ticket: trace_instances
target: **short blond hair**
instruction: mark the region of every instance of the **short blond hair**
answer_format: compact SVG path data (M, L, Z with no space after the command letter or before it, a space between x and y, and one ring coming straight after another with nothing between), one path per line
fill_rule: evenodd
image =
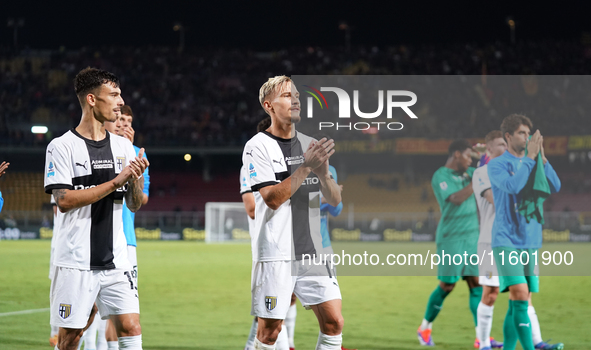
M270 96L278 92L277 89L281 87L285 83L287 82L292 83L292 79L284 75L283 75L281 76L276 76L268 79L261 87L259 91L259 100L261 105L267 114L269 114L267 110L264 107L264 101Z

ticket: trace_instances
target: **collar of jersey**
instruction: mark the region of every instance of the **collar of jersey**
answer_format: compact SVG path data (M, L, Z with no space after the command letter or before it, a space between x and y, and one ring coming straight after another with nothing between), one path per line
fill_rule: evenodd
M270 133L265 130L261 132L272 138L278 141L283 142L291 142L297 138L297 131L295 131L295 133L294 137L290 139L286 139L278 137Z
M97 141L91 140L84 137L78 133L75 129L76 128L72 128L71 131L72 133L83 140L89 145L96 147L99 147L104 145L108 143L110 139L109 132L106 132L106 136L104 139Z

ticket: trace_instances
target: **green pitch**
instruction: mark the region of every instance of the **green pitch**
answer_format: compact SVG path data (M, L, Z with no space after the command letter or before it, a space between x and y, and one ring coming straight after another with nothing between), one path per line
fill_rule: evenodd
M144 350L205 349L242 349L252 320L250 313L250 273L251 267L250 246L243 244L210 245L190 242L151 242L141 241L138 248L140 300ZM366 349L420 349L415 332L423 316L427 299L437 283L435 277L343 277L339 278L343 299L343 314L345 318L344 345L351 348ZM0 241L0 349L49 349L48 301L49 285L48 275L49 241ZM541 324L543 338L565 343L565 349L587 349L591 343L591 334L585 330L591 318L589 295L591 288L591 277L541 277L541 294L534 295L534 302ZM446 300L442 311L434 324L433 337L439 349L472 349L475 331L468 305L468 289L462 281ZM314 348L318 334L318 327L312 311L305 311L299 304L296 328L296 349L307 350ZM507 306L507 295L501 295L496 304L492 336L502 340L502 324ZM432 243L382 243L422 250L435 248ZM579 244L555 244L557 250L575 249ZM34 310L27 314L5 314L25 310Z

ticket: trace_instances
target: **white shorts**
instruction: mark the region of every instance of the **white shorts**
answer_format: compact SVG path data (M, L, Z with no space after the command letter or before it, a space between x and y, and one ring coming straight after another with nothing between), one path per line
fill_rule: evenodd
M292 276L292 261L253 262L251 284L251 294L252 300L251 315L263 318L278 319L284 319L290 306L292 292L296 295L304 307L308 308L313 305L317 305L330 300L342 299L336 276Z
M138 278L137 259L137 255L136 251L137 249L135 246L129 245L127 246L128 258L128 259L132 267L132 277L134 280L134 284L137 290L138 282Z
M56 266L50 292L50 321L51 325L64 328L81 329L85 327L95 300L102 319L106 319L111 315L139 313L139 301L130 271L125 271L120 269L104 270L81 270Z
M499 287L500 285L497 268L496 264L492 263L490 257L489 253L492 252L492 247L491 243L478 243L478 256L482 257L484 252L485 256L484 261L479 266L479 284L485 286L495 287Z

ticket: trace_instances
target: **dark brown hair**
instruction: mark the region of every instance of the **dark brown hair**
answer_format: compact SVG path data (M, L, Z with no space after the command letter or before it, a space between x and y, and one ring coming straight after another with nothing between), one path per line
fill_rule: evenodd
M98 88L104 84L110 84L116 87L119 87L119 81L118 77L111 73L106 71L94 68L88 67L79 72L76 76L74 80L74 84L75 92L79 99L84 99L84 96Z
M133 111L132 111L131 107L127 105L123 105L120 110L122 115L128 115L132 117L134 117Z
M533 128L533 124L529 118L523 115L519 114L511 114L503 119L501 126L502 137L505 137L505 134L508 133L511 135L522 125L528 126L530 130Z
M257 126L257 132L259 132L263 131L267 129L271 126L271 117L267 116L267 117L259 122Z
M486 135L485 139L485 143L488 143L498 138L503 138L503 135L500 130L493 130Z
M448 154L450 158L454 155L455 151L460 151L458 152L462 153L467 149L472 149L472 145L466 140L462 139L458 139L458 140L453 141L450 145L448 149Z

